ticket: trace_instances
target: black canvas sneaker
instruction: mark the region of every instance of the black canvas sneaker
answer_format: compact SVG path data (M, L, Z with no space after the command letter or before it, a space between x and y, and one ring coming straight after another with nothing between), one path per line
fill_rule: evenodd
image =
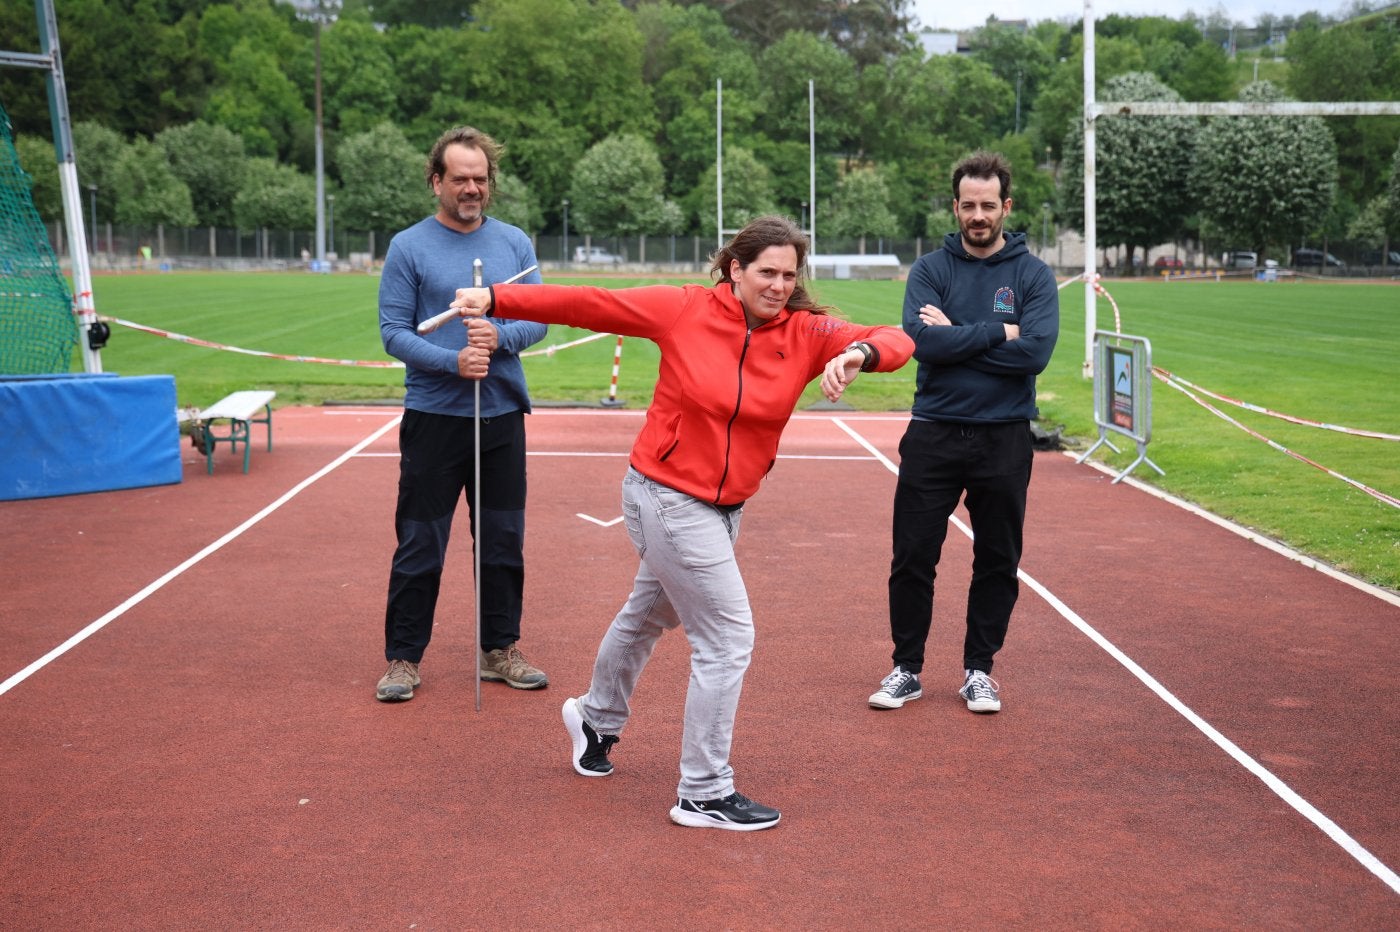
M716 800L700 801L681 798L670 811L670 819L677 824L690 827L703 827L740 831L752 831L770 828L778 824L780 817L779 811L753 801L737 792Z
M999 698L999 684L983 671L977 670L965 670L965 683L958 692L966 701L969 710L981 713L994 713L1000 711L1001 705Z
M577 699L571 698L565 701L562 711L563 720L572 741L572 764L577 773L590 777L602 777L611 773L613 766L608 757L610 750L620 739L615 735L599 735L582 716Z
M874 708L893 709L900 708L905 702L920 698L922 694L921 687L917 674L903 670L899 665L881 681L879 689L868 698L869 705Z

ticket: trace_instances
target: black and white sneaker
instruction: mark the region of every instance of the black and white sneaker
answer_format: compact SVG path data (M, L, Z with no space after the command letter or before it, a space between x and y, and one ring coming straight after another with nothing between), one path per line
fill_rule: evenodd
M770 828L778 824L780 817L780 811L753 801L735 791L727 796L716 800L700 801L681 798L670 811L670 820L677 824L690 827L705 827L739 831L752 831Z
M921 687L917 674L903 670L900 666L896 666L881 682L880 688L868 698L869 705L874 708L895 709L902 707L905 702L920 698L922 694Z
M1001 705L999 698L999 684L985 672L980 670L966 670L964 683L958 694L965 699L969 710L981 713L994 713L1000 711Z
M578 704L579 699L571 698L563 703L562 713L563 721L572 741L571 763L578 774L590 777L604 777L612 772L613 766L608 757L610 750L620 739L615 735L599 735L583 717Z

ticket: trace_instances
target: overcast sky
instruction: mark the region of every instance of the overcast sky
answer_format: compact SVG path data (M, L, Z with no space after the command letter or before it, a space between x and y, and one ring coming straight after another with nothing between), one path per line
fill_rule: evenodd
M1278 16L1296 16L1309 11L1335 16L1351 4L1346 0L1232 0L1226 3L1215 0L1098 0L1093 5L1095 19L1112 14L1131 16L1161 15L1178 20L1189 12L1204 16L1219 10L1231 20L1252 25L1260 13L1268 12ZM1084 0L992 0L988 3L961 4L947 0L914 0L911 7L915 16L922 25L938 29L965 30L983 26L990 14L1002 20L1079 20L1083 16Z

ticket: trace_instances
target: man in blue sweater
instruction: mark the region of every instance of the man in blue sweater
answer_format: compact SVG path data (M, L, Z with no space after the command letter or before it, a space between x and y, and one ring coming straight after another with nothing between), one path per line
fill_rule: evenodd
M972 712L1000 711L999 685L990 677L995 653L1002 647L1018 592L1017 574L1033 452L1029 421L1037 416L1035 378L1048 364L1058 333L1058 290L1051 269L1028 252L1025 233L1006 233L1003 226L1012 206L1010 165L999 153L977 152L959 164L952 174L953 208L960 232L947 234L942 247L915 260L907 279L902 325L916 343L917 377L911 420L900 443L901 462L893 509L893 554L888 589L894 667L868 701L873 708L894 709L922 695L919 679L932 618L934 582L949 518L964 494L974 536L972 578L968 598L961 695Z
M483 284L499 283L538 263L524 231L486 215L502 149L491 137L471 127L457 127L441 136L430 153L424 173L438 205L436 213L393 237L383 267L379 296L381 337L387 353L406 363L404 413L400 429L400 474L395 524L398 543L391 566L385 622L385 656L390 665L376 687L377 700L409 701L420 684L419 665L432 633L442 571L455 508L464 491L475 525L479 507L481 539L473 542L480 555L481 630L479 677L524 690L546 686L546 674L529 664L518 648L524 579L523 546L526 492L524 415L532 409L518 353L545 337L546 325L498 318L453 322L420 336L417 324L448 309L457 288L472 285L474 260L481 260ZM481 502L475 501L476 415L480 415ZM537 270L521 281L540 283ZM475 410L478 385L481 411Z

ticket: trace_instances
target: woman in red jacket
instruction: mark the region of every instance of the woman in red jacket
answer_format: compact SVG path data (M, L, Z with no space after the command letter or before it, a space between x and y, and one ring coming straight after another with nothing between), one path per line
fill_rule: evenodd
M659 637L680 623L691 645L691 674L686 701L678 799L669 816L679 825L749 831L775 826L781 814L736 792L729 757L737 705L753 645L752 613L734 552L744 504L774 464L781 434L808 382L819 376L824 395L834 402L861 371L895 371L909 360L914 344L899 327L860 327L832 316L808 294L802 283L807 241L799 227L783 217L761 217L744 228L713 259L717 285L653 286L625 289L537 285L459 290L452 306L469 318L491 313L507 318L561 324L653 340L661 350L658 382L623 483L623 519L640 560L631 595L601 641L588 694L564 703L563 718L572 739L573 768L583 776L606 776L613 769L608 757L629 717L629 699Z

